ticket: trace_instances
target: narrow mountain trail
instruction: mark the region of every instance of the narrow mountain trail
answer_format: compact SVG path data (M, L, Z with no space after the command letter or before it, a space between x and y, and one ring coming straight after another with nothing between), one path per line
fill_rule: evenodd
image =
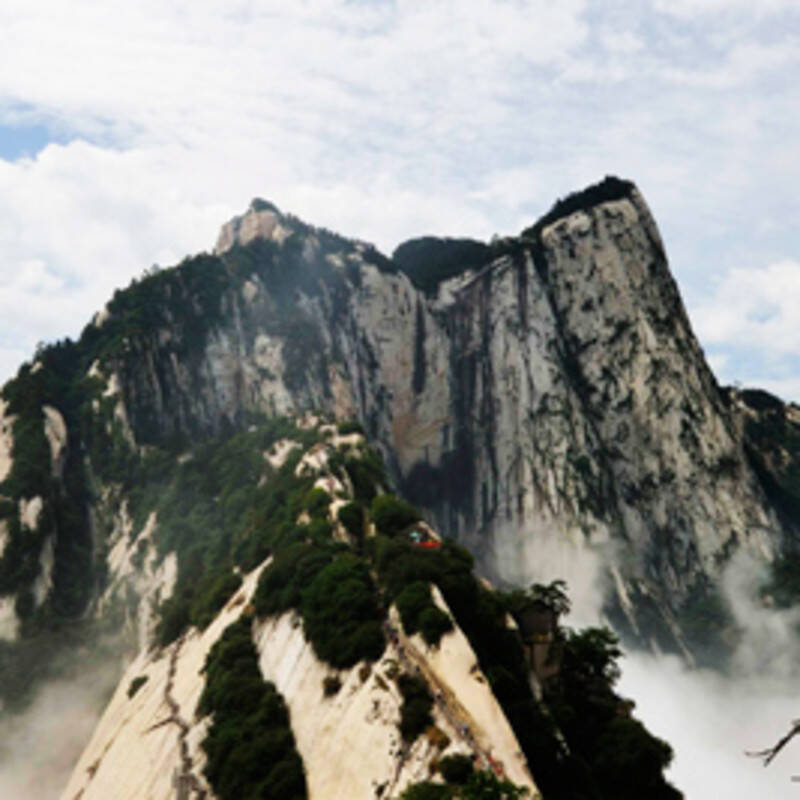
M172 694L179 655L185 639L185 633L175 643L171 652L163 699L170 712L169 716L150 728L147 732L171 723L179 728L178 740L180 756L180 767L175 770L172 781L173 785L176 790L176 800L206 800L207 792L200 780L194 773L192 759L190 755L187 738L191 727L182 717L180 706Z
M407 672L420 675L433 690L435 704L463 744L473 753L477 766L481 769L491 769L503 780L506 776L503 763L492 756L490 746L483 745L478 741L479 727L472 716L447 685L442 682L429 667L425 657L402 631L402 624L391 628L391 635L397 638L395 649L400 663Z

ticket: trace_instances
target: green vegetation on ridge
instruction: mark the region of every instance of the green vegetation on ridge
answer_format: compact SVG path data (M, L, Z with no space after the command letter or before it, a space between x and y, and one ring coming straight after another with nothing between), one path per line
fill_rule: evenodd
M3 388L3 397L8 405L7 413L16 416L13 427L12 469L0 486L0 497L7 499L0 503L0 520L6 523L9 539L0 562L0 595L16 594L16 610L23 622L25 632L35 633L47 618L74 619L83 612L93 590L93 556L91 531L88 523L89 485L81 445L81 422L91 396L91 381L77 376L79 360L76 346L67 340L41 350L38 355L40 367L25 366ZM40 609L35 616L31 585L39 573L41 549L47 536L53 537L55 561L52 592L47 607ZM60 413L66 425L67 433L60 474L55 474L51 460L51 449L44 431L45 419L44 406L50 406ZM22 530L17 512L19 501L41 497L42 507L35 530Z
M410 279L416 287L429 293L434 291L441 282L471 269L478 269L490 263L493 257L493 251L490 245L472 239L453 239L432 237L428 236L409 240L399 245L392 255L392 260Z
M635 186L631 181L612 176L607 176L601 181L591 185L582 190L570 194L563 198L556 201L550 210L533 225L522 232L523 237L537 239L544 228L553 223L578 211L585 211L601 203L628 198Z
M462 782L448 780L446 784L431 782L422 782L411 785L401 795L400 800L520 800L528 796L522 788L515 786L509 781L499 779L491 770L485 770L480 772L474 771Z
M206 681L198 708L199 716L212 715L212 721L202 745L207 757L205 773L219 800L302 800L308 796L302 759L296 749L286 704L274 685L263 680L251 634L251 619L246 615L228 627L209 652L203 669Z
M301 609L306 637L310 640L319 658L337 668L349 667L363 660L374 661L381 656L386 646L381 626L382 614L376 602L376 591L365 561L352 553L342 553L321 569L302 593Z
M437 645L443 635L453 629L452 619L433 602L429 583L417 581L407 585L397 596L395 600L406 634L411 635L420 632L427 643L433 646Z
M403 738L406 742L412 742L434 722L431 713L433 705L433 699L424 680L408 674L400 674L397 678L397 684L403 699L401 707L400 731Z
M311 527L298 525L297 519L307 503L319 505L319 496L312 493L313 479L294 475L300 452L298 448L276 471L266 463L263 453L283 437L311 444L317 434L301 431L286 419L267 420L250 431L200 444L172 473L170 481L143 479L133 491L132 512L137 525L142 526L146 514L155 511L158 519L157 548L162 555L174 550L178 555L179 570L177 588L161 610L160 641L163 645L174 640L188 624L206 625L238 587L240 578L233 573L234 568L249 572L282 544L302 540L311 534Z

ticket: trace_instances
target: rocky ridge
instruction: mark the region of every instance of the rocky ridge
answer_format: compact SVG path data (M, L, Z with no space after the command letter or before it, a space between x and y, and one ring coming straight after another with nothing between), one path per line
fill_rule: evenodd
M733 550L744 549L767 562L794 537L779 517L744 446L742 409L726 400L708 369L667 266L663 245L649 210L634 185L608 178L521 235L483 246L490 257L481 267L444 264L443 278L418 286L425 271L424 247L415 270L395 264L368 245L314 228L262 201L223 227L213 256L201 256L120 292L83 336L78 349L95 355L89 373L103 390L93 402L96 416L138 445L203 436L242 426L252 415L322 410L340 419L359 418L384 455L396 485L444 531L468 545L495 579L519 584L530 578L540 541L553 538L588 547L614 568L612 603L635 631L641 627L636 609L645 606L675 632L680 609L714 582Z
M130 353L116 353L102 365L117 399L117 413L136 440L213 432L257 412L286 413L314 408L363 422L386 457L396 484L439 525L479 554L485 569L500 581L524 582L530 574L540 540L553 537L596 549L618 572L616 601L636 630L635 598L652 607L677 631L676 614L690 597L714 581L732 550L742 548L767 561L786 543L786 533L745 453L739 412L725 400L705 362L668 269L663 245L649 210L636 189L620 182L609 199L591 203L495 246L491 260L421 289L374 249L309 226L260 201L222 230L215 252L226 269L215 322L187 360L178 351L189 346L186 331L168 321L130 342Z
M475 754L482 769L492 768L536 796L536 788L518 742L465 634L456 627L434 648L419 635L406 635L396 607L387 620L387 643L379 660L336 671L319 658L304 631L302 618L295 610L251 622L262 675L274 684L286 700L292 728L306 771L309 798L350 797L354 798L397 797L411 783L429 779L440 759L454 753ZM108 605L134 587L141 600L133 620L139 631L139 651L130 663L61 796L65 800L100 798L210 798L215 796L203 772L207 759L200 744L208 733L208 718L197 714L210 650L235 619L253 615L254 596L260 575L271 563L271 557L243 578L218 614L204 629L191 628L165 647L153 648L154 618L145 612L157 595L163 602L175 593L174 552L167 553L158 569L152 543L159 527L154 511L149 514L141 531L134 531L123 502L117 524L117 540L109 559L110 579L102 604ZM419 674L436 697L430 729L410 743L403 741L398 726L403 698L394 681L402 672ZM359 447L364 438L357 434L336 436L330 426L327 446L315 445L296 461L296 470L323 487L346 496L347 488L330 473L328 454L338 447ZM270 469L282 467L298 442L284 439L264 455ZM328 518L334 519L344 500L329 495ZM337 688L331 697L324 687L335 676ZM435 600L446 613L450 611L437 590ZM335 536L347 542L348 536L340 527Z

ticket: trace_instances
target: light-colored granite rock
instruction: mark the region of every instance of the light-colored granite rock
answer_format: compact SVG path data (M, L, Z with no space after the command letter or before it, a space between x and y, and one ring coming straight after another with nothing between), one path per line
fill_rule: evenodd
M10 473L13 465L13 458L12 454L13 444L13 425L15 417L7 413L7 405L4 399L0 395L0 481L4 481Z

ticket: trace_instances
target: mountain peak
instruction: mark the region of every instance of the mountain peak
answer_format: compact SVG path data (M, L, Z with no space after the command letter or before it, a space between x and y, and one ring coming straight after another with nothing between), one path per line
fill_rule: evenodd
M257 212L266 211L270 211L280 216L282 216L279 208L275 204L270 201L260 197L256 197L251 200L248 210Z
M595 206L608 202L629 198L637 190L636 186L632 181L611 175L607 175L602 181L597 182L557 200L548 212L533 225L521 232L524 237L537 238L539 233L547 226L578 211L584 211Z
M233 218L222 226L214 250L215 255L220 255L236 246L244 246L258 238L274 241L280 244L291 234L292 228L287 222L286 218L274 204L269 201L259 198L254 198L244 214Z

